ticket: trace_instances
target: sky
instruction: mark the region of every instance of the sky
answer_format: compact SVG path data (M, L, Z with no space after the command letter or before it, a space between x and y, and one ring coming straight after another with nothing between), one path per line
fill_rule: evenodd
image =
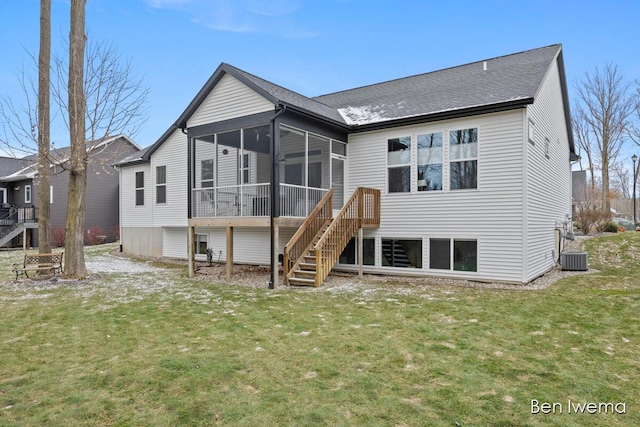
M573 102L574 84L597 67L614 63L628 80L640 79L639 26L640 0L453 0L441 1L421 0L88 0L86 6L86 31L90 40L111 42L121 55L130 61L133 73L149 88L148 118L133 140L143 147L153 144L175 121L222 61L306 96L315 96L464 64L558 43L562 44L570 98ZM17 80L24 68L36 77L35 65L29 55L37 55L39 35L39 0L0 0L0 95L18 104L25 101ZM64 41L68 36L70 0L52 0L52 50L65 54ZM68 145L68 132L59 124L52 129L52 139L58 147Z

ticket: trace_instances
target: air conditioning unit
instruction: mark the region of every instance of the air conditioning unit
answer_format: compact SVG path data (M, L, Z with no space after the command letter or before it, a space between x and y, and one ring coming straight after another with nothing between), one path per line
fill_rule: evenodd
M561 252L561 267L563 271L588 271L587 252L579 252Z

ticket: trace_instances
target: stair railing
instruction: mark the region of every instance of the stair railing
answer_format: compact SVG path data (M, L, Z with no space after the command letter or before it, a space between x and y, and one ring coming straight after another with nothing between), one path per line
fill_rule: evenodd
M380 190L368 188L358 187L333 221L322 237L315 246L316 268L315 287L319 286L323 283L357 229L363 227L377 227L380 223Z
M298 266L301 260L316 236L325 223L332 219L333 196L334 190L330 188L289 241L285 246L283 255L284 283L287 286L289 277Z

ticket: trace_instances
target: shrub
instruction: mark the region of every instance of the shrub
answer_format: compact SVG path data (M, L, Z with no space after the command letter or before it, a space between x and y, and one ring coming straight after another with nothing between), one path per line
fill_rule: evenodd
M92 245L97 245L105 242L106 236L105 230L99 225L94 225L85 230L85 240L87 244Z
M600 232L616 233L618 232L620 227L617 223L610 221L609 222L603 223L597 226L597 231Z
M59 247L63 247L65 244L65 238L66 234L64 226L56 225L51 227L51 242L52 246Z
M113 229L112 235L114 236L116 242L120 240L120 229L119 225L116 225Z

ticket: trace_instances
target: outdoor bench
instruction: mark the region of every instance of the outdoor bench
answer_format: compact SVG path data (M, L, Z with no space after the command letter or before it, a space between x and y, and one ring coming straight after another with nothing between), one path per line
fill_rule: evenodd
M29 279L28 271L50 271L54 274L63 272L63 252L60 253L36 254L25 254L24 259L22 264L18 263L14 263L12 271L16 273L16 281L20 274L24 274Z

